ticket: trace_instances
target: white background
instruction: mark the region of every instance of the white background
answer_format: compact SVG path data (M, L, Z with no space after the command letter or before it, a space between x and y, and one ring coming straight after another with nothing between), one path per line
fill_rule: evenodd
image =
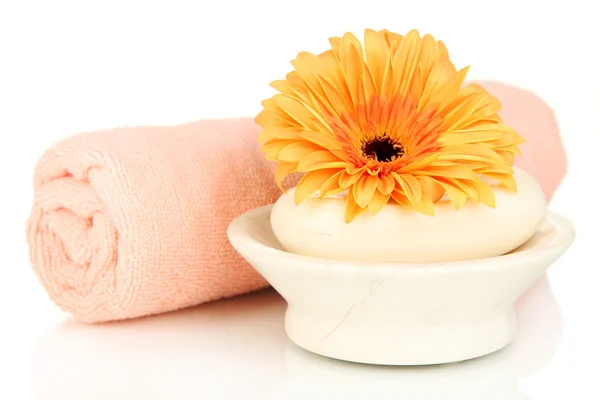
M403 1L308 1L145 1L16 1L0 1L0 171L2 180L0 233L3 261L0 268L0 399L125 399L316 398L505 399L600 399L598 384L600 276L597 192L600 155L600 92L599 29L595 1ZM40 153L58 139L82 131L125 125L179 123L207 117L251 116L260 110L260 101L272 93L267 83L284 76L298 50L318 52L327 48L327 38L352 31L360 35L366 27L404 32L414 27L444 40L456 65L471 65L470 79L491 78L536 91L555 109L569 157L570 173L549 207L573 220L579 234L574 245L551 269L547 277L519 307L520 333L513 346L481 360L441 367L417 368L386 368L368 367L327 360L298 350L284 337L282 320L285 305L276 293L270 291L153 318L102 327L79 325L52 305L36 280L27 257L24 229L31 201L31 172Z

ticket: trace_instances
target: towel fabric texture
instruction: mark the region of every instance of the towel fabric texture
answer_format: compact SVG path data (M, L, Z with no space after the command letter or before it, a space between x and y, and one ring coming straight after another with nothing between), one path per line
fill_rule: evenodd
M230 246L226 236L227 226L234 217L248 210L274 202L281 193L273 181L273 167L264 160L256 140L259 129L250 118L217 121L209 120L172 127L148 127L126 128L80 134L58 143L41 157L34 174L35 198L28 226L28 239L32 264L37 275L53 301L82 321L91 322L115 320L165 312L266 287L267 283Z
M265 161L256 141L259 129L250 117L230 120L206 120L173 127L146 127L124 128L80 134L56 144L41 157L34 174L35 199L28 225L30 258L37 276L54 302L80 320L91 323L137 317L165 312L267 287L267 282L235 252L228 242L225 230L232 219L245 211L274 202L280 194L273 178L273 165ZM517 165L534 176L540 183L549 200L566 172L566 159L552 111L543 101L531 93L495 82L479 82L503 102L502 117L528 140Z

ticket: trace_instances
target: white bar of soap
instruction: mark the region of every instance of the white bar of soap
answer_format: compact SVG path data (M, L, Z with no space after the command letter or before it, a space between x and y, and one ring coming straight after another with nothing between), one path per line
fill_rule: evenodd
M516 194L496 185L492 187L496 197L496 208L491 208L469 200L461 210L455 210L448 200L435 203L435 213L434 217L426 216L394 203L389 203L378 213L373 215L366 211L349 224L344 223L345 198L339 197L320 199L311 197L296 207L293 198L293 189L282 195L273 207L271 215L272 228L281 245L287 252L333 260L400 263L436 263L479 259L501 255L511 251L527 241L538 229L546 215L547 205L543 192L535 179L523 171L515 168L515 178L518 190Z

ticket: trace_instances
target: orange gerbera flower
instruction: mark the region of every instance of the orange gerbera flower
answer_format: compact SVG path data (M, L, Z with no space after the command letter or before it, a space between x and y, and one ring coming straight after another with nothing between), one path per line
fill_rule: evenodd
M279 185L288 174L295 172L305 173L296 188L294 201L298 204L318 191L321 198L347 189L346 223L366 209L376 213L390 200L428 215L433 215L433 204L446 194L457 210L470 198L491 207L495 206L494 194L482 176L492 178L512 190L516 190L512 166L522 139L514 130L504 124L498 114L500 107L499 101L476 84L463 85L468 68L457 70L450 60L445 45L428 34L422 37L414 30L404 36L386 31L365 30L364 47L353 34L347 33L341 38L330 38L331 49L317 56L306 52L301 52L292 63L295 69L282 80L273 82L272 86L280 92L262 103L264 108L255 121L264 128L259 137L267 159L277 161L276 180Z

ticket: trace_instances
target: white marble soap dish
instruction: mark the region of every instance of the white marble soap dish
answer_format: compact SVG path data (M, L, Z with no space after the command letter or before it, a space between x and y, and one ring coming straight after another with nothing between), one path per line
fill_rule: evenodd
M235 219L229 227L228 236L234 248L284 297L288 304L285 319L286 332L291 341L311 352L338 359L363 363L393 365L417 365L455 362L489 354L506 346L513 339L516 329L514 303L571 244L574 238L574 228L566 219L549 212L543 224L532 238L511 253L497 257L461 262L429 264L382 264L363 262L333 261L285 252L273 233L269 220L272 205L249 212Z

